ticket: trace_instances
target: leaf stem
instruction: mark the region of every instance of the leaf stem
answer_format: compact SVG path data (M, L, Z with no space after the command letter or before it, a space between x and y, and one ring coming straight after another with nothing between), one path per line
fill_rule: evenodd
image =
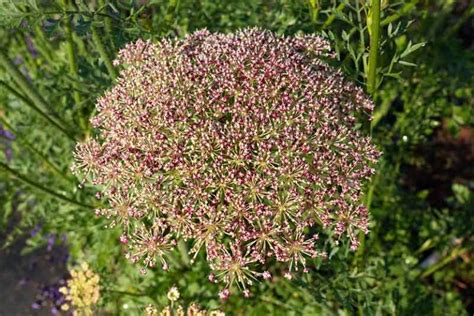
M17 171L11 168L6 164L0 161L0 168L3 169L9 173L14 177L28 185L52 196L56 198L70 203L78 206L83 207L90 209L95 209L95 207L91 205L86 204L68 197L60 193L58 193L34 181L29 179L25 176L21 174Z
M420 278L425 278L429 276L445 266L456 259L458 257L468 252L468 248L457 247L452 250L449 255L445 257L434 265L429 268L420 274Z
M80 107L83 101L80 92L79 93L80 88L78 84L79 75L78 72L77 56L73 37L72 24L71 20L72 16L66 15L65 26L67 45L67 52L69 64L69 74L74 80L72 84L73 88L73 97L76 107ZM83 131L88 135L89 126L88 121L85 115L80 115L79 119L79 123ZM69 0L62 0L64 8L66 11L70 2ZM84 108L81 109L84 111Z
M412 0L411 2L404 4L401 8L397 10L397 12L389 16L382 20L380 24L381 26L385 26L391 23L396 21L403 16L411 11L416 5L419 1L420 0Z
M67 53L69 64L69 72L72 77L78 78L78 70L77 57L75 51L75 47L73 39L72 26L71 21L69 16L67 16L65 22L65 31L67 43ZM81 97L77 89L77 85L75 82L74 85L73 97L76 104L81 104ZM62 0L65 11L69 3L69 0Z
M181 256L181 258L183 262L186 266L189 266L191 262L189 255L189 251L185 241L181 239L178 242L178 243L177 247Z
M115 50L115 44L113 40L113 37L111 37L113 33L112 23L112 19L108 17L105 17L104 20L104 24L107 42L111 45L111 48L114 52ZM102 8L103 9L107 10L107 8L108 4L106 0L99 0L99 4Z
M322 29L326 29L327 28L333 23L337 16L337 14L340 14L344 9L346 5L345 3L340 3L336 8L334 12L334 9L331 15L330 15L324 23L322 27Z
M362 10L359 5L359 1L356 1L356 9L357 23L358 27L357 28L359 32L360 44L360 50L365 53L366 49L365 36L362 18L361 14L361 10ZM366 73L367 65L366 61L362 53L362 60L364 73ZM359 72L359 64L358 60L359 58L358 56L356 63L355 62L357 72Z
M106 50L101 37L96 26L92 25L92 37L100 56L102 59L106 67L109 74L112 78L112 79L116 79L117 73Z
M120 294L139 297L144 297L149 296L148 294L144 293L139 293L141 292L135 293L126 291L114 290L110 289L106 289L105 292Z
M371 95L375 95L376 87L377 63L379 46L380 28L380 0L371 0L370 19L368 25L370 40L369 62L368 66L367 87L368 91Z
M73 14L78 15L82 15L87 17L91 17L98 16L107 17L112 19L116 19L121 21L125 20L118 15L116 15L116 16L98 12L91 11L69 10L66 11L62 10L55 10L53 11L45 11L37 12L39 11L33 12L22 12L21 15L23 17L28 17L32 16L35 17L39 17L47 15L61 15L66 14L70 15Z
M35 47L40 53L42 55L49 65L53 65L54 63L53 61L56 57L54 52L50 45L51 43L46 37L43 30L42 31L41 23L40 25L39 23L35 25L34 32L34 36L32 36L32 39L35 45Z
M9 91L13 93L58 129L74 142L75 140L74 136L64 127L52 117L47 114L44 110L49 108L46 101L28 81L20 72L17 68L11 61L6 54L1 48L0 50L0 63L7 71L20 88L29 98L23 97L14 89L9 86L5 83L1 82L2 85L6 87Z
M74 183L74 181L70 178L65 175L53 162L49 161L49 159L37 149L36 149L32 143L31 143L14 129L11 125L4 117L0 116L0 122L5 126L16 136L16 140L25 145L29 150L35 154L53 171L64 179L70 183Z

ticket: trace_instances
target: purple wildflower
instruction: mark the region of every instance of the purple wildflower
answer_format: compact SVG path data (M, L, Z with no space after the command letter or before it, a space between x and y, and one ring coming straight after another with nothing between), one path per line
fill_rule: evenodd
M13 152L11 146L11 142L15 139L15 135L11 132L3 128L3 127L0 123L0 145L4 144L4 153L7 161L11 160L13 156Z
M15 135L11 132L7 130L5 130L0 124L0 137L4 137L6 139L10 141L15 139Z
M374 173L371 167L379 156L369 137L363 136L356 126L356 118L370 115L374 105L360 88L344 80L342 72L326 64L323 59L332 57L328 42L317 36L280 37L270 32L257 29L248 29L232 34L212 34L206 31L198 31L182 40L163 40L157 44L141 41L128 45L120 52L115 64L125 66L115 86L98 100L97 107L99 114L90 121L101 132L99 137L77 145L73 170L95 185L104 185L101 195L108 200L110 207L95 212L112 220L110 226L120 225L127 234L128 258L152 267L158 263L167 268L166 253L175 247L177 239L193 240L192 255L204 250L216 278L227 283L220 295L224 300L230 294L229 287L235 281L245 291L258 278L268 279L272 276L266 271L269 264L275 260L283 263L286 278L291 278L296 271L306 271L306 259L326 255L315 247L318 237L313 231L324 228L333 231L335 237L348 236L354 249L357 245L357 230L368 232L368 214L361 202L362 183Z
M50 252L53 248L54 244L55 246L56 240L56 235L54 234L48 234L47 239L47 251Z
M63 294L59 290L59 288L65 285L65 280L61 279L56 283L51 284L42 286L39 290L36 301L31 304L32 309L37 310L45 308L49 308L52 314L57 314L59 311L61 306L66 302ZM64 315L70 315L68 313Z

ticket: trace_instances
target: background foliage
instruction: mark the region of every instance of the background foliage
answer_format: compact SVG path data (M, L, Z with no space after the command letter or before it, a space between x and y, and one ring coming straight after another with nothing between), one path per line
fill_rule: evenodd
M0 226L5 248L36 227L39 233L28 239L25 253L48 243L44 234L66 234L71 265L86 260L101 277L103 289L100 312L114 314L141 314L148 303L166 305L166 292L174 283L180 288L183 303L198 302L203 308L219 308L232 315L353 315L468 315L474 312L473 292L474 276L473 250L474 170L473 91L474 53L472 40L474 7L469 1L438 0L381 1L380 38L375 47L377 66L374 76L370 74L370 53L374 27L374 12L369 1L317 0L227 0L113 1L34 0L16 1L0 0ZM320 33L330 39L338 56L338 64L351 79L369 88L376 103L374 118L366 127L384 154L372 182L367 185L366 203L371 211L371 231L357 253L349 252L347 244L323 245L331 255L328 262L316 261L310 273L300 280L277 279L267 284L259 284L249 300L235 295L223 304L217 298L217 287L207 282L207 266L201 259L191 266L186 257L177 252L170 272L155 271L143 276L122 258L117 231L103 228L106 222L94 216L93 208L99 204L90 188L79 188L77 180L69 172L74 142L93 134L87 119L94 113L95 99L112 84L117 70L111 66L111 60L124 44L139 38L157 39L163 36L181 36L198 29L226 32L249 26L259 26L283 34Z

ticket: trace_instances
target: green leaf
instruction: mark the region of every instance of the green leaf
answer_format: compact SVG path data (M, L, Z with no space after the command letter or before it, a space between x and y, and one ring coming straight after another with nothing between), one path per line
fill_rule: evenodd
M402 65L413 67L414 67L418 66L416 64L401 60L399 60L399 63Z
M469 189L465 186L461 184L454 183L452 186L452 189L456 199L460 204L465 204L469 201L470 195L471 194Z
M411 54L417 50L425 46L426 44L426 42L421 42L416 44L412 44L412 42L410 41L407 46L403 53L400 56L400 58L403 58Z

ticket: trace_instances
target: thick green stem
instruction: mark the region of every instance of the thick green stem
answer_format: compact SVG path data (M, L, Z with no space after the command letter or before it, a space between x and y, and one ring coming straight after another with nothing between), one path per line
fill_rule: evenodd
M38 190L48 194L56 198L78 206L87 208L91 209L95 209L95 207L75 200L64 195L56 192L34 181L29 179L25 176L21 174L17 171L11 168L6 164L0 161L0 168L3 169L17 179L34 188Z
M70 75L74 78L78 78L78 70L77 57L75 51L75 47L73 37L72 27L71 22L69 16L67 16L65 22L65 31L67 43L67 53L69 65L69 71ZM77 105L81 104L81 97L77 89L77 84L74 84L73 98ZM64 9L66 10L68 5L69 0L63 0Z
M8 121L4 118L0 116L0 122L12 132L16 136L16 140L17 140L40 158L44 163L47 166L54 172L64 179L70 183L74 183L74 181L70 178L65 175L59 168L44 155L38 150L37 150L33 144L29 142L26 138L22 137L21 136L11 125Z
M107 42L111 45L111 49L114 51L115 51L115 45L113 40L114 39L110 37L113 35L112 20L110 17L105 17L104 20L104 24L106 36L105 35ZM99 5L106 10L107 10L107 1L105 0L99 0Z
M311 18L312 23L317 23L318 19L319 12L320 8L319 0L309 0L309 2Z
M367 193L365 203L367 210L370 211L371 209L372 202L375 188L378 184L380 174L378 172L373 178L369 186L368 192ZM365 233L362 231L360 231L359 236L359 240L360 244L358 250L357 248L356 257L356 263L362 263L365 249L366 237Z
M52 125L55 127L63 133L69 138L74 141L74 140L73 136L69 134L63 126L58 122L37 106L36 105L33 101L26 97L21 94L12 87L2 81L0 81L0 85L2 86L16 97L19 99L35 111Z
M97 27L93 25L92 28L92 37L100 56L102 59L106 67L109 74L112 78L112 79L116 79L117 73L107 52L104 46L102 39L99 34Z
M77 82L79 78L78 69L77 59L76 48L74 41L72 28L71 17L67 14L65 22L65 26L67 45L67 52L69 64L69 73L73 79L73 97L76 107L82 106L82 98L80 92L79 93L80 88ZM87 135L88 131L88 120L84 115L80 115L79 119L79 123L83 132L84 130ZM69 0L62 0L63 5L65 10L67 10L69 5Z
M380 0L371 0L371 7L369 17L369 21L368 26L370 38L370 42L369 61L368 65L367 86L367 91L373 96L376 90L377 63L379 46L380 28Z
M359 33L360 46L361 52L365 52L366 47L364 30L361 12L361 9L359 5L359 1L356 1L357 20ZM363 57L362 58L364 74L366 72L367 66L367 65ZM355 62L357 72L359 72L359 61L357 60L356 64Z
M20 72L14 64L10 60L6 54L3 49L0 49L0 63L7 71L16 83L20 88L28 97L28 99L22 98L23 101L30 99L32 101L26 103L57 128L69 138L75 142L75 138L64 126L54 118L48 115L45 111L49 107L46 101L28 81ZM1 83L6 87L8 87L5 83ZM13 91L9 89L11 92ZM16 95L18 96L18 92Z

